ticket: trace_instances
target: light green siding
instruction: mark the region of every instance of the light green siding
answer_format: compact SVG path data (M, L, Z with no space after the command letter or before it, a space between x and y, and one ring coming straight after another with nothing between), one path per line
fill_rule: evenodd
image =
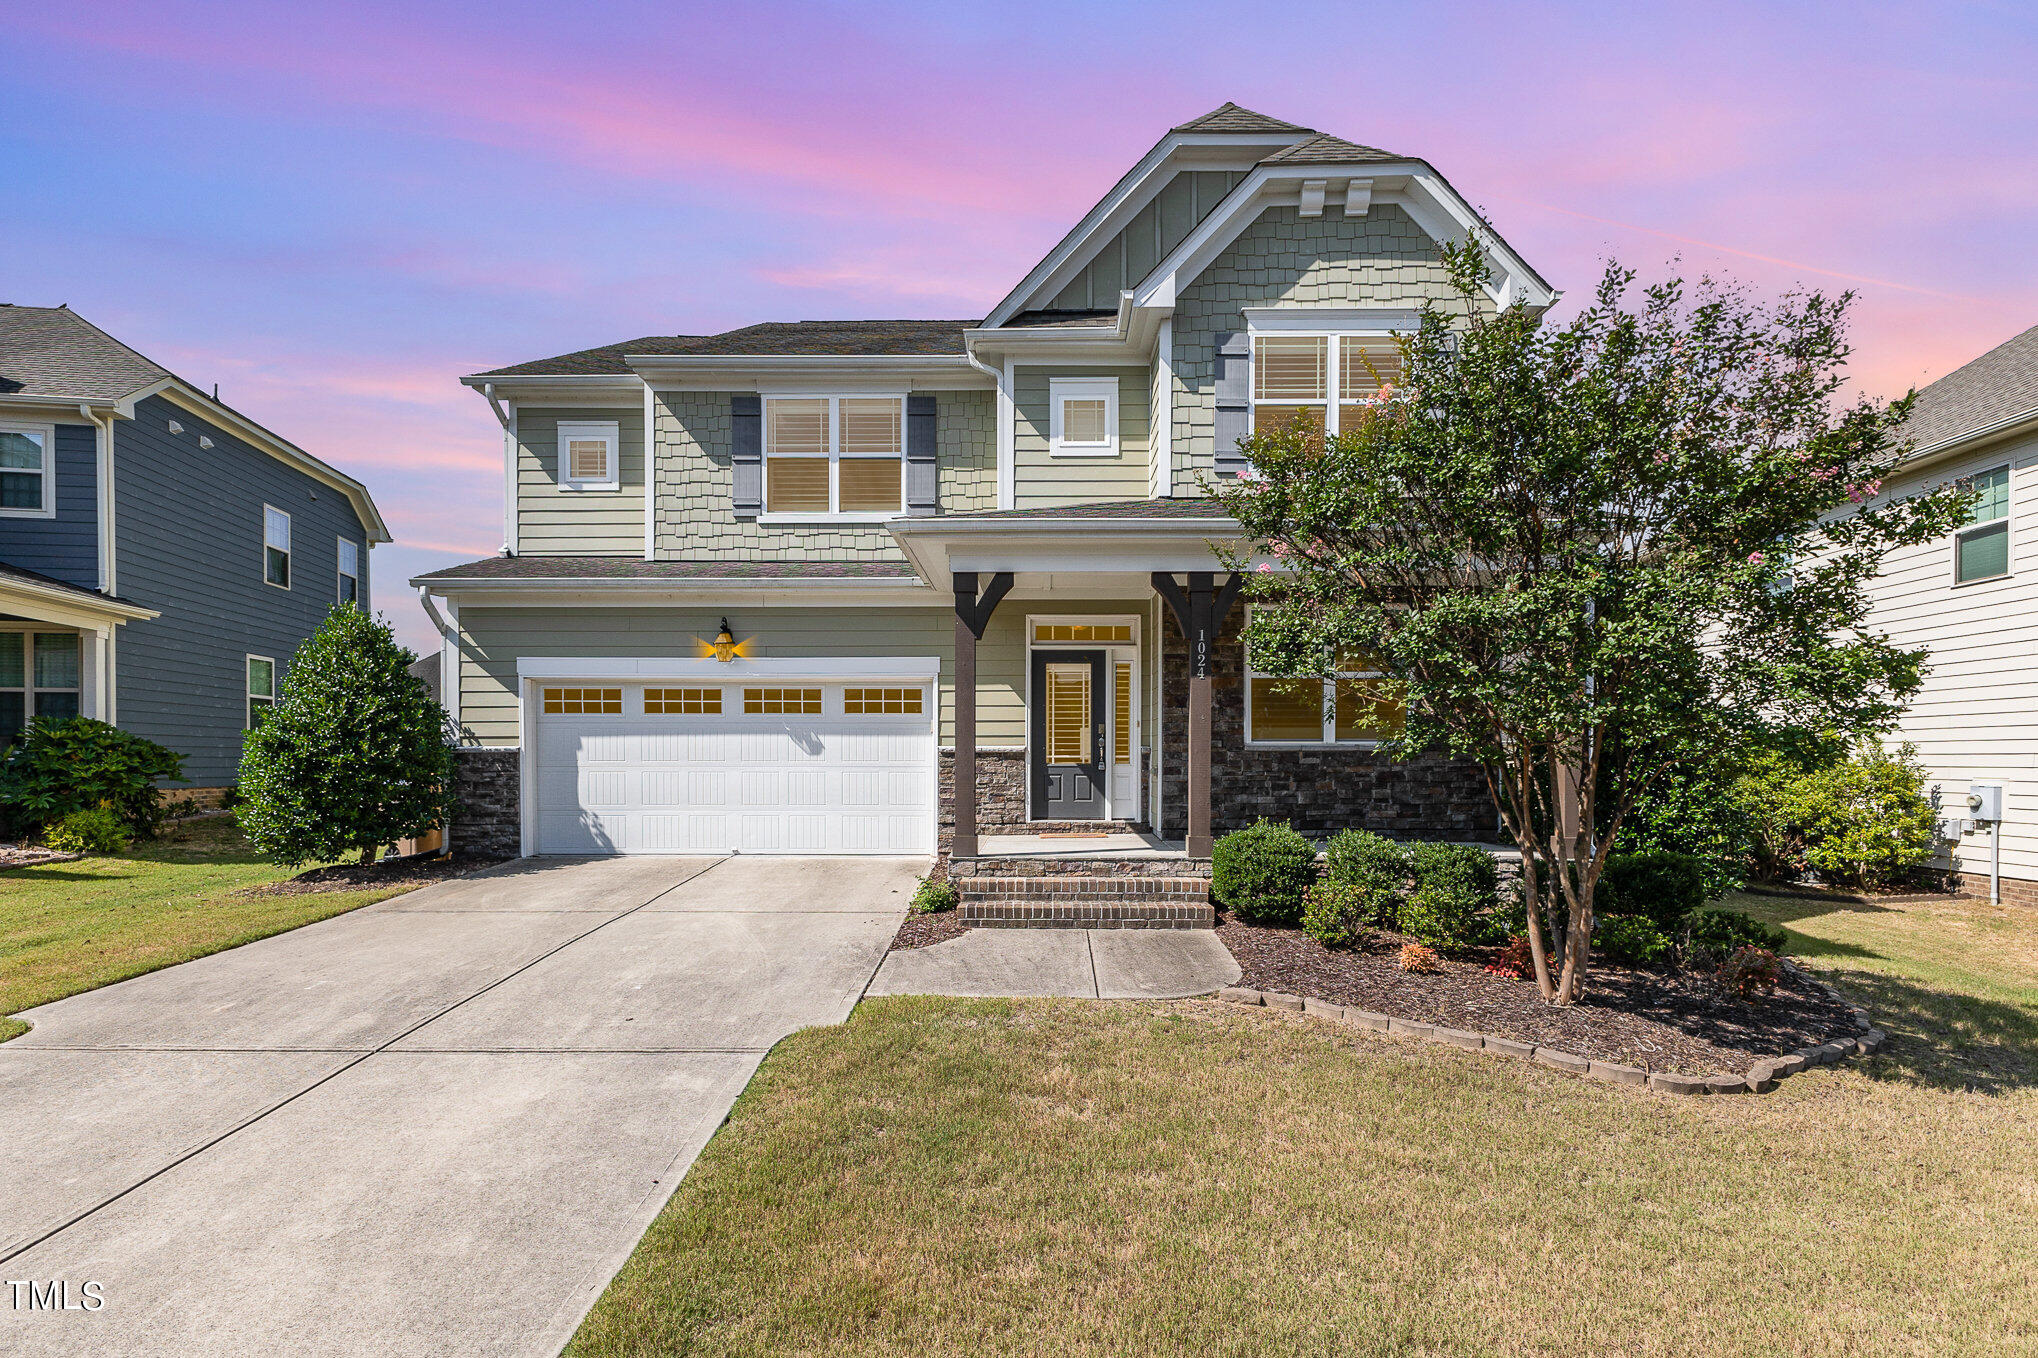
M644 548L644 450L642 405L612 408L554 408L520 407L517 411L518 552L522 555L642 555ZM620 490L613 491L573 491L560 489L557 427L561 421L614 421L619 427Z
M954 614L950 607L931 603L925 607L632 607L462 608L461 724L466 737L488 745L514 745L519 739L515 682L517 660L524 657L696 658L698 641L713 637L724 614L740 637L752 638L755 658L937 656L942 663L941 726L943 744L952 744ZM1004 601L979 644L979 745L1024 745L1025 619L1029 615L1131 614L1139 617L1142 639L1151 628L1152 605L1150 596L1122 601ZM1142 674L1149 674L1147 652L1142 652Z
M1398 205L1380 204L1358 219L1330 213L1304 219L1295 207L1268 208L1181 293L1173 318L1175 381L1172 442L1175 495L1199 494L1197 479L1210 473L1214 459L1214 346L1218 335L1246 330L1243 308L1280 305L1413 309L1432 302L1456 307L1459 299L1447 280L1437 245Z
M1014 374L1015 431L1014 448L1014 508L1023 509L1065 504L1144 498L1149 492L1150 373L1146 367L1016 367ZM1120 450L1115 457L1051 457L1051 378L1112 378L1118 382Z
M731 443L730 392L656 392L655 397L657 487L656 500L656 555L661 559L710 560L815 560L904 559L889 531L882 524L772 525L737 519L731 509ZM943 513L996 507L995 397L989 390L935 392L937 416L937 490Z
M1082 310L1116 309L1121 289L1134 287L1208 215L1247 172L1240 170L1188 171L1176 174L1161 192L1101 248L1053 300L1052 308Z

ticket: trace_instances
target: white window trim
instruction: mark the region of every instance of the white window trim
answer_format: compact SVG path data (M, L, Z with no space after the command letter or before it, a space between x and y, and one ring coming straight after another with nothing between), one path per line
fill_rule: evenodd
M92 661L86 639L88 634L79 629L28 624L0 625L0 631L23 636L23 679L21 685L0 687L0 692L22 694L24 728L36 719L36 699L39 693L74 693L78 695L79 715L94 717L95 713L87 704L89 668ZM35 681L34 649L38 635L76 636L79 648L79 683L74 686L38 686Z
M1142 641L1144 619L1136 613L1120 614L1026 614L1023 618L1025 644L1022 699L1024 742L1019 748L1025 755L1024 767L1028 770L1027 821L1036 822L1047 818L1034 814L1031 789L1033 652L1037 649L1050 651L1101 650L1106 654L1106 692L1102 697L1106 718L1104 751L1106 819L1122 819L1132 808L1119 808L1115 791L1116 773L1121 766L1135 771L1134 802L1138 800L1137 774L1144 752L1152 743L1147 738L1141 668L1145 653ZM1128 659L1134 665L1131 754L1124 767L1116 759L1115 665ZM1036 626L1059 624L1113 625L1130 624L1132 640L1125 642L1035 641Z
M1965 588L1995 584L2011 579L2015 575L2014 562L2015 531L2013 525L2013 503L2007 505L2001 518L1965 525L1952 533L1949 560L1949 577L1952 588ZM1967 580L1960 580L1960 547L1963 539L1980 531L1994 528L1999 523L2004 526L2006 567L2003 572ZM2005 463L1986 467L1972 474L1968 479L1972 480L2000 470L2006 474L2006 494L2014 491L2014 464Z
M277 691L280 685L280 677L277 665L273 658L249 653L244 655L244 731L254 729L254 703L260 697L269 703L269 710L273 711L278 699ZM270 695L256 695L252 688L251 666L254 661L264 662L270 666Z
M614 492L620 490L620 426L618 421L559 421L556 426L556 456L558 463L558 489L570 492ZM572 439L603 439L606 448L605 473L601 477L577 478L571 475L571 461L568 450Z
M337 538L336 553L336 602L342 602L339 587L340 583L350 578L354 581L355 591L353 602L358 606L363 606L360 576L360 565L363 548L359 542L341 535ZM351 545L355 550L355 570L350 572L345 569L345 547Z
M1322 408L1324 415L1324 430L1327 436L1339 433L1339 411L1343 404L1365 404L1364 400L1346 403L1337 395L1342 369L1342 341L1347 338L1366 340L1391 339L1414 328L1410 325L1371 319L1345 326L1331 325L1332 317L1311 317L1315 325L1287 321L1285 317L1277 325L1267 314L1248 313L1250 427L1257 427L1256 411L1261 404L1286 407L1307 406ZM1320 399L1260 398L1257 393L1258 339L1276 336L1283 338L1320 338L1326 340L1325 395Z
M1379 740L1340 740L1336 738L1336 684L1339 679L1384 677L1383 671L1335 671L1321 676L1322 737L1316 740L1256 739L1252 730L1252 683L1255 678L1280 679L1284 677L1257 670L1252 666L1249 645L1243 659L1245 682L1241 685L1245 727L1245 743L1250 748L1277 749L1309 749L1332 748L1359 751L1376 750L1386 743ZM1248 607L1247 620L1248 625L1256 605Z
M266 585L288 591L293 587L295 575L294 568L294 525L290 513L264 502L262 515L261 546L259 564L261 578ZM281 584L269 579L267 569L267 554L270 549L268 530L270 513L281 514L285 524L286 545L280 549L284 554L286 580Z
M1050 377L1050 457L1116 458L1121 454L1119 431L1119 382L1117 378ZM1106 438L1100 442L1078 442L1069 440L1064 433L1064 403L1069 400L1094 400L1101 399L1106 403L1105 416Z
M29 421L0 420L0 431L37 435L41 438L43 454L41 471L42 502L39 508L16 507L0 509L0 517L19 518L55 518L56 512L55 424ZM26 469L11 469L19 473Z
M769 504L770 486L769 403L779 400L828 400L829 511L760 511L755 521L765 525L837 524L846 523L886 523L906 513L906 444L908 436L905 392L892 391L809 392L788 391L763 393L760 414L763 427L761 452L764 502ZM840 451L841 425L840 402L845 399L897 400L900 408L900 446L897 454L847 454ZM899 509L888 511L842 511L832 507L840 505L839 471L842 460L883 460L895 456L900 467ZM783 454L796 458L812 458L821 454Z

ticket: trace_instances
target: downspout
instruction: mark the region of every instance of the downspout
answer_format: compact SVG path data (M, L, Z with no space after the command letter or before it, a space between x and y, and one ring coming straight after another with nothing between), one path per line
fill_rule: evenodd
M114 538L114 454L113 449L115 412L109 410L102 421L89 404L81 403L78 408L81 414L94 427L96 438L98 533L98 575L100 591L108 595L117 595L117 569Z
M518 545L517 518L516 451L514 412L506 410L496 395L493 382L483 384L481 392L504 430L503 546L502 553L505 557L516 556Z
M1013 422L1014 418L1013 403L1007 369L994 368L983 362L966 342L964 356L972 367L993 378L996 389L997 420L996 504L999 509L1013 508L1010 487L1012 483L1014 448Z
M440 694L442 708L448 712L455 732L459 729L459 659L457 633L435 604L428 586L418 586L418 595L421 606L441 637ZM440 857L450 856L453 850L455 826L450 816L441 828ZM447 672L449 655L452 660L450 682ZM447 708L446 701L450 696L452 706Z

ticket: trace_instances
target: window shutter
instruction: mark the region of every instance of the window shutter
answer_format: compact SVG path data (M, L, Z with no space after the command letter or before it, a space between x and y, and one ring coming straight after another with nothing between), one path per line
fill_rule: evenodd
M1214 471L1218 477L1235 477L1247 468L1247 458L1238 450L1238 443L1251 432L1250 336L1242 331L1218 335L1215 348L1214 419L1215 453Z
M937 469L936 398L933 394L917 394L906 397L906 507L909 514L926 515L938 512Z
M739 394L731 395L732 451L732 509L737 516L755 516L761 512L763 504L762 398L757 394Z

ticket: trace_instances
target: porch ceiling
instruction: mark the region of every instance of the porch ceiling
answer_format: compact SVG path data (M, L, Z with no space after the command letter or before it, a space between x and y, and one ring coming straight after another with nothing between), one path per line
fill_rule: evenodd
M1206 512L1169 517L1153 512L1108 513L1112 506L1075 506L1084 513L1053 510L893 520L891 530L922 579L939 583L958 571L1013 572L1017 589L1038 585L1044 576L1062 580L1120 577L1109 582L1114 589L1132 588L1137 593L1153 571L1181 572L1222 570L1216 547L1234 539L1238 526L1231 519Z

